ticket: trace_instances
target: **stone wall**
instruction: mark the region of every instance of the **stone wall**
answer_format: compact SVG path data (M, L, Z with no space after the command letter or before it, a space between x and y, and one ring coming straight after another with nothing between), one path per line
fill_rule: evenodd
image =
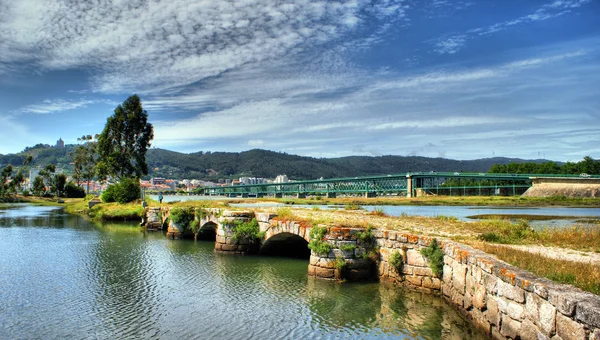
M600 297L594 294L584 292L571 286L555 283L509 265L487 254L465 245L450 241L440 241L444 253L444 267L441 279L434 276L420 250L433 240L428 237L380 230L375 234L380 247L379 278L384 281L390 281L428 291L441 293L445 299L467 315L477 327L495 339L600 339ZM396 250L403 255L404 265L400 274L389 263L389 257Z
M430 237L388 230L373 230L369 237L365 237L365 229L319 226L328 228L323 240L333 247L327 254L311 253L308 269L308 275L323 279L354 280L378 279L440 295L471 319L475 325L492 337L498 339L571 339L600 340L600 296L584 292L574 287L555 283L509 265L485 253L462 244L446 240L439 241L444 253L443 276L435 277L427 259L420 252L434 240ZM215 251L234 254L245 254L258 250L253 248L260 245L232 238L232 227L236 220L247 221L256 216L261 231L265 232L265 240L282 233L294 234L310 242L310 232L313 227L304 222L278 220L273 214L247 212L225 211L219 213L218 220L212 215L213 221L218 221ZM400 272L390 264L390 258L395 251L402 255L402 267ZM178 226L169 226L174 232Z

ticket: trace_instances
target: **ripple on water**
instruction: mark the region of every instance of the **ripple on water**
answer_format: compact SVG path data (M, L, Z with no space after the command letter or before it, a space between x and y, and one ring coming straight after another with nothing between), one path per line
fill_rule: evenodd
M468 324L439 298L407 292L377 284L341 284L310 279L306 277L307 261L294 259L234 256L214 254L214 243L167 240L159 234L142 234L136 226L97 226L62 215L48 219L43 209L36 218L34 209L10 220L0 220L3 236L0 240L0 284L4 289L0 291L0 338L133 338L188 339L237 338L249 339L282 338L296 339L315 338L414 338L437 339L451 335L466 338L477 338ZM22 226L14 226L16 219Z

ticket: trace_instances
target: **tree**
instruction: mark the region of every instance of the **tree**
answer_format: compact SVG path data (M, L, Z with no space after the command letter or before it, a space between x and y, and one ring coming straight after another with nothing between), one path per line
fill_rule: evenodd
M65 186L67 182L67 178L66 175L62 174L56 174L54 177L54 181L53 185L56 192L59 197L63 194L65 190Z
M98 141L98 152L99 156L98 169L98 173L99 177L113 176L119 179L127 177L141 177L148 174L148 166L146 162L146 155L147 149L151 146L150 142L153 138L153 125L147 122L148 117L147 113L142 107L140 99L136 94L128 98L114 110L114 115L108 118L103 131L100 135Z
M46 187L44 183L44 178L41 176L36 176L33 183L32 188L33 193L37 196L41 196L45 193Z
M90 135L80 137L77 141L85 141L85 144L77 146L71 154L72 160L73 158L74 170L73 176L78 186L83 181L87 182L88 194L89 192L89 183L96 173L96 166L98 162L97 149L97 143L93 138L97 139L99 135L93 137Z

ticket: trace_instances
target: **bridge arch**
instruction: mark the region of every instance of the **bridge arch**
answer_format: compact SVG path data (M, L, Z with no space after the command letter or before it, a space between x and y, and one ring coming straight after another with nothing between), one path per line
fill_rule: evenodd
M262 244L258 252L263 255L289 257L295 258L310 259L311 252L308 246L308 241L303 237L297 234L289 232L283 232L271 235L268 239L263 240Z
M217 232L218 228L218 223L209 220L204 223L205 224L200 225L194 236L195 239L198 240L211 241L215 241L216 239Z

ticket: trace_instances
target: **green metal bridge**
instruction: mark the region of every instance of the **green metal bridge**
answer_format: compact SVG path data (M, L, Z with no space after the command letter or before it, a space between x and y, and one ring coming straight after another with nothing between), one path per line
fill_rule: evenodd
M533 177L568 177L572 178L587 177L592 177L596 178L600 176L578 175L514 174L449 172L412 172L403 174L361 177L324 179L278 183L226 186L207 188L207 194L234 197L256 197L271 196L278 197L289 196L304 197L308 195L334 197L338 195L371 197L383 195L391 195L411 197L431 195L469 196L486 195L484 196L499 195L509 196L521 194L531 187Z

